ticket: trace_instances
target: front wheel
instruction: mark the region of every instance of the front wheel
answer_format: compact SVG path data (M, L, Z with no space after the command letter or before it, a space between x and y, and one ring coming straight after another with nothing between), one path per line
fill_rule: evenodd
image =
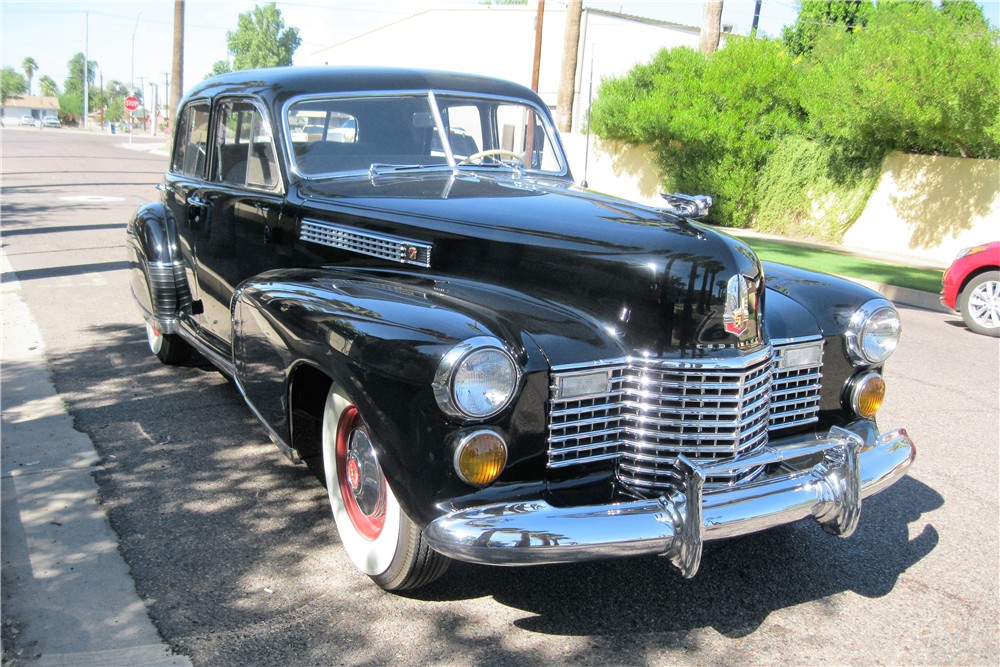
M169 365L179 365L188 359L192 351L192 347L177 334L164 334L147 323L146 325L147 339L151 350L162 363Z
M970 282L962 293L960 309L964 321L968 328L977 333L996 337L1000 337L1000 271L989 271L978 276Z
M445 572L451 560L429 548L420 529L408 519L401 509L381 470L367 426L355 406L331 389L324 410L322 445L324 467L330 503L342 544L355 565L385 590L395 591L416 588L436 580Z

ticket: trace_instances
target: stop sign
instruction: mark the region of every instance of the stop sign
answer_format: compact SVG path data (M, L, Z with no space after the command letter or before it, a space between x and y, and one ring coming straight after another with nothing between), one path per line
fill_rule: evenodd
M137 109L139 105L139 101L136 97L130 96L125 99L124 104L125 108L131 111Z

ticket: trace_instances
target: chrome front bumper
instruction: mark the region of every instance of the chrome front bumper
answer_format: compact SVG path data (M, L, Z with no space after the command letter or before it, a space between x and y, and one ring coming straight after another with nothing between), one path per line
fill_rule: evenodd
M554 507L544 501L497 504L452 512L433 521L424 531L430 546L440 553L462 561L508 566L574 562L627 555L656 554L667 556L686 578L694 576L700 564L703 541L751 533L813 516L828 533L844 537L851 535L857 526L862 499L881 491L899 479L914 460L916 447L902 428L879 435L874 428L860 426L851 430L833 427L825 438L774 444L753 455L701 466L681 455L678 464L684 475L684 489L660 498L622 503L577 507ZM716 473L768 463L773 471L751 483L703 492L704 479Z

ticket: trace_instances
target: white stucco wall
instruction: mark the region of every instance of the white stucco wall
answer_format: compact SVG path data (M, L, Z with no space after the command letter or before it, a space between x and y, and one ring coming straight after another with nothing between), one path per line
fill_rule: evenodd
M848 246L922 257L949 264L960 249L1000 239L1000 161L914 155L896 152L888 156L883 164L879 182L862 215L844 236L844 244Z
M648 151L648 147L631 148L621 143L601 140L593 135L589 148L589 158L587 158L586 136L579 134L561 136L573 176L578 184L586 178L588 188L602 193L653 206L662 206L660 176L652 165L652 156Z

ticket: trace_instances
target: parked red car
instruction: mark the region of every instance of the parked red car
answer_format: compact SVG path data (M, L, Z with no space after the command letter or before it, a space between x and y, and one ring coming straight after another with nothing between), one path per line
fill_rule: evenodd
M967 327L977 333L996 337L1000 336L1000 242L993 242L963 249L944 274L941 301L944 305L960 312Z

